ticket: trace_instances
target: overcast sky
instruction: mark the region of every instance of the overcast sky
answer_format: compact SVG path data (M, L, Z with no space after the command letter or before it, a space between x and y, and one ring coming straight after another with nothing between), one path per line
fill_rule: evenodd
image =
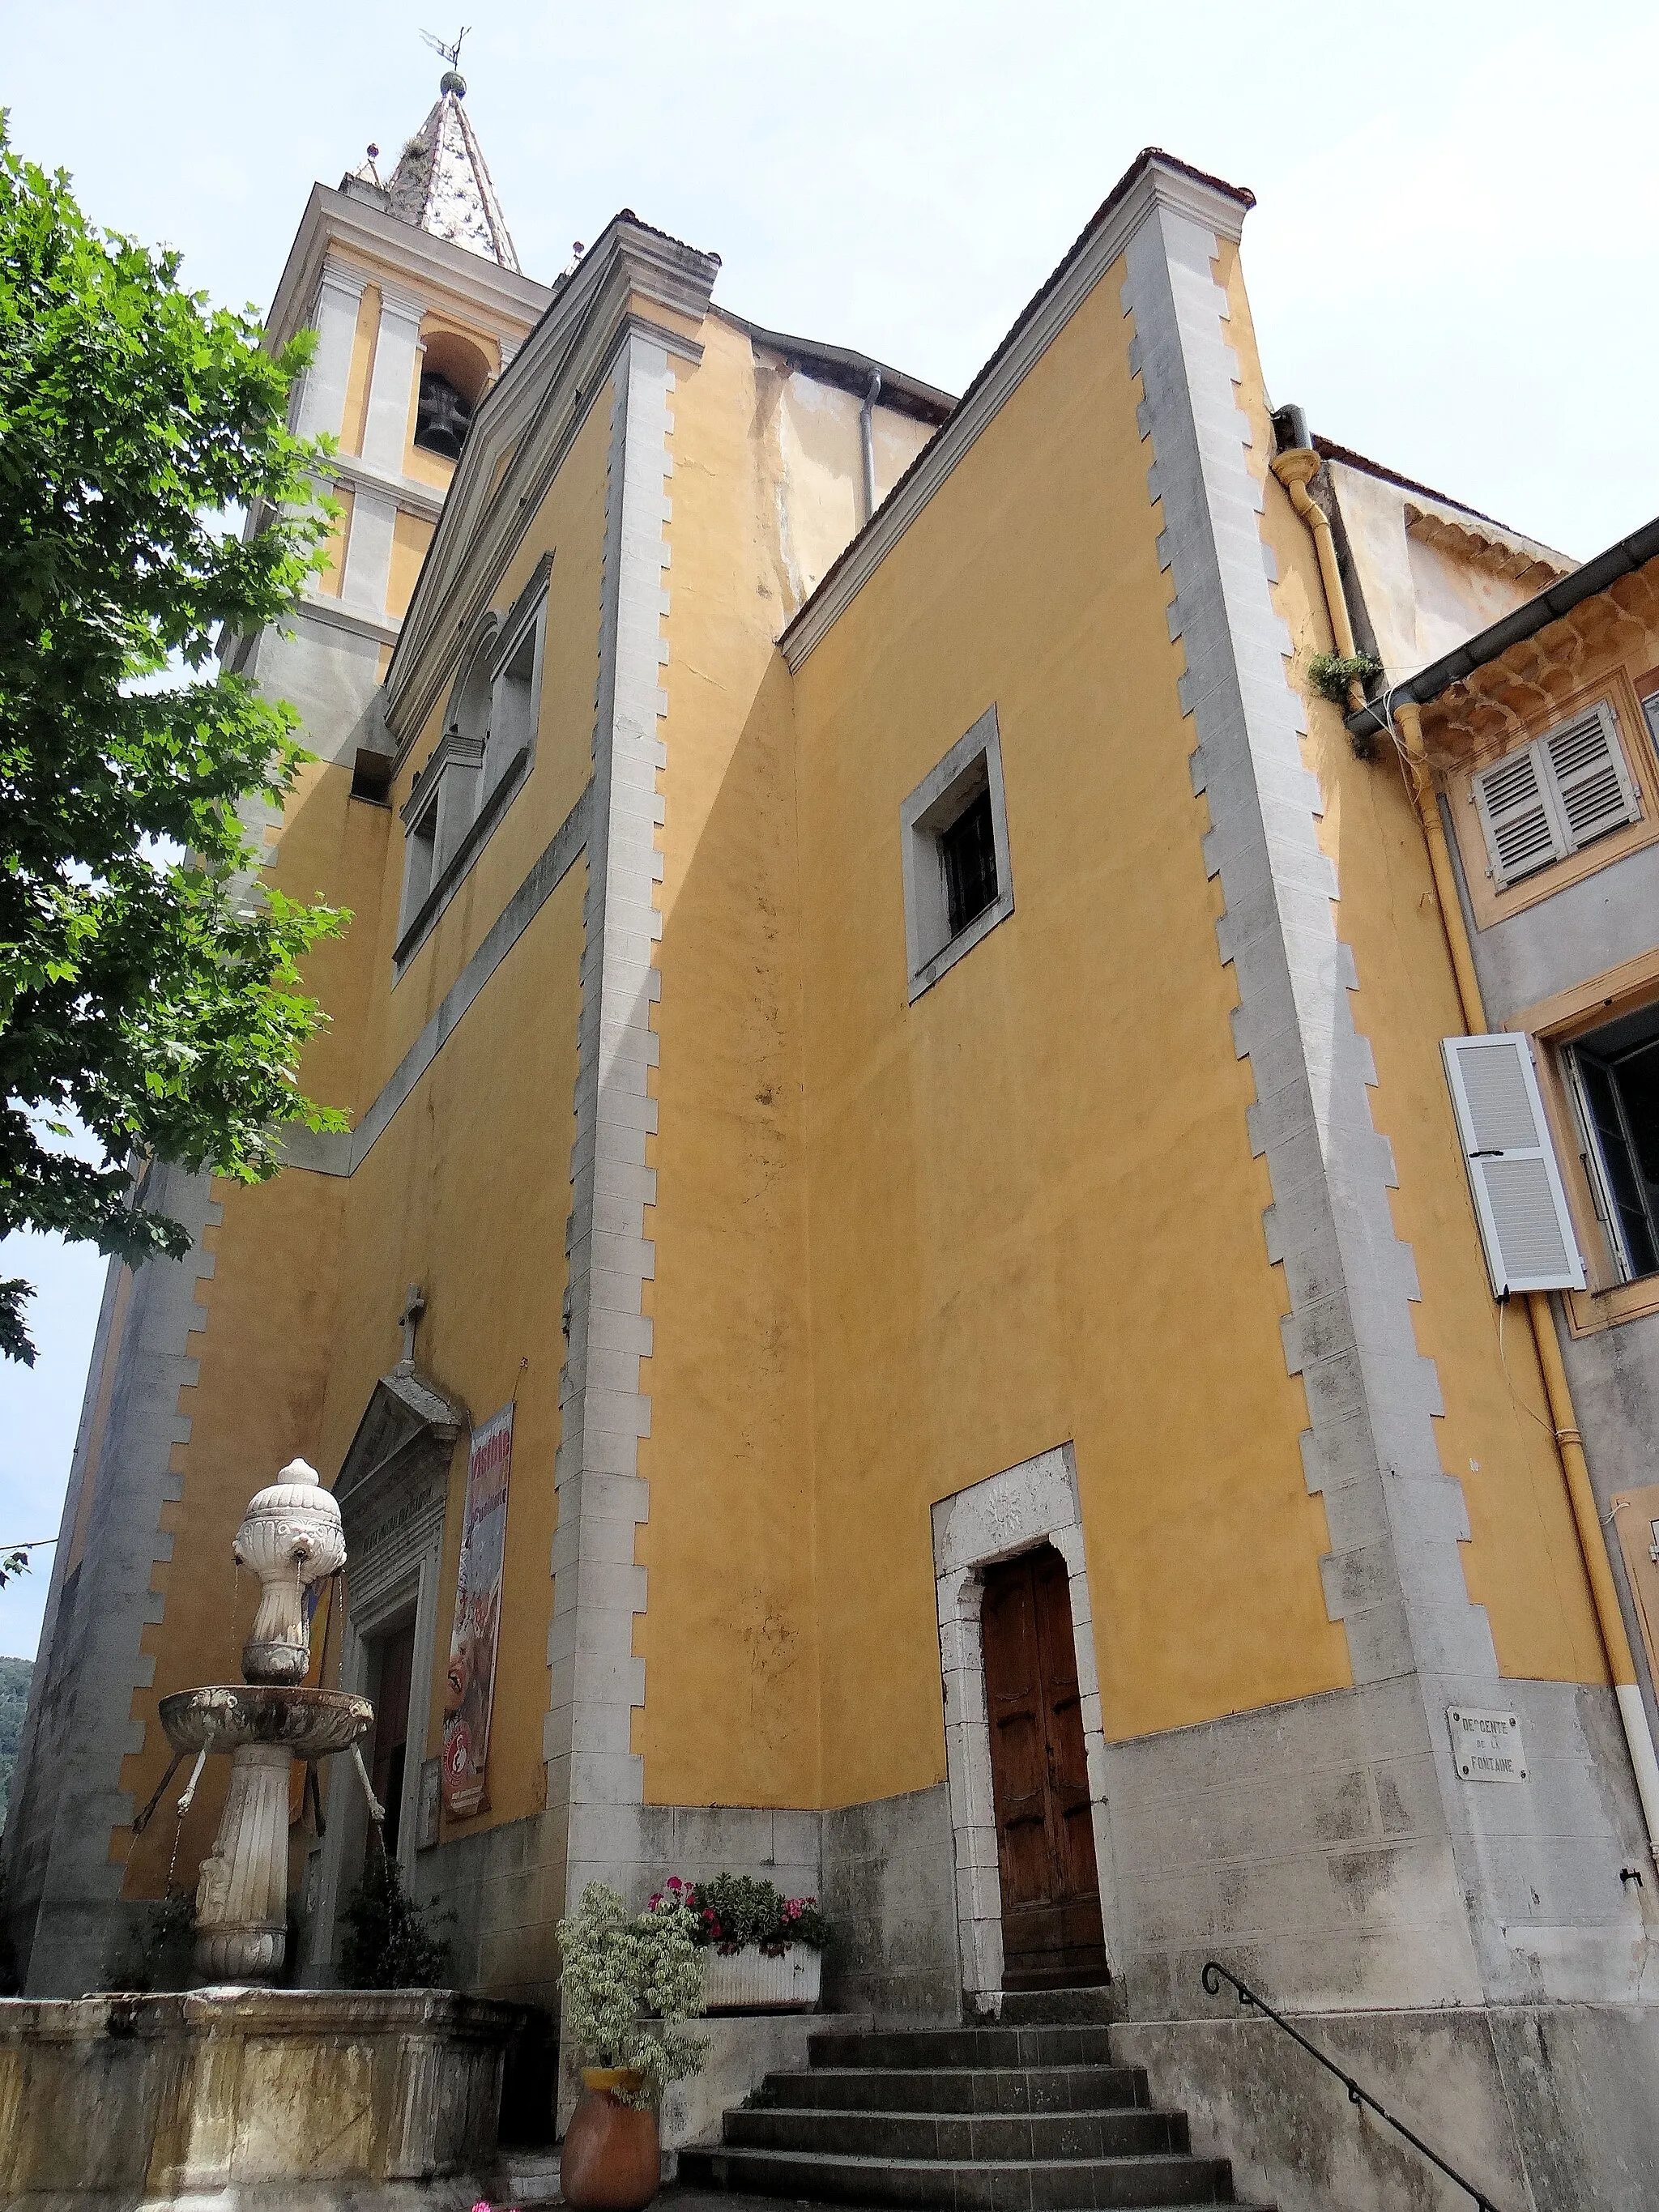
M959 392L1142 144L1156 143L1256 193L1244 240L1247 276L1273 400L1302 402L1315 428L1580 557L1659 512L1659 416L1650 398L1659 333L1653 116L1659 21L1651 6L1504 4L1165 4L985 0L613 0L605 9L470 0L469 104L526 270L547 278L621 206L724 258L716 298L762 325L851 345ZM268 304L312 181L334 182L374 139L389 158L426 113L441 68L418 32L458 28L424 0L274 5L0 3L0 92L19 150L69 171L94 220L183 250L188 280L225 302ZM0 1367L0 1543L55 1530L103 1269L93 1254L0 1248L0 1270L40 1281L34 1374ZM0 1652L33 1651L48 1554L37 1574L0 1593Z

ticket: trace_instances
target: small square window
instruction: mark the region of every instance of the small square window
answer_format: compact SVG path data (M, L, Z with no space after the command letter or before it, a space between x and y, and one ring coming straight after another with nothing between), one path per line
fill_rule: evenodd
M997 714L993 705L906 799L900 809L909 998L914 1001L1014 909Z

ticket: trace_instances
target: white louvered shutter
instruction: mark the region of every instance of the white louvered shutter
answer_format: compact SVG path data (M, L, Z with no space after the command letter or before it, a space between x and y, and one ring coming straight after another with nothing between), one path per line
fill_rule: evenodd
M1586 1279L1544 1112L1528 1036L1514 1032L1445 1039L1442 1049L1495 1296L1528 1291L1585 1287Z
M1640 817L1640 806L1617 733L1611 706L1600 703L1541 741L1570 848L1575 851L1610 830Z
M1493 884L1498 890L1562 857L1570 849L1561 832L1539 763L1536 745L1529 745L1474 775L1473 788L1487 845Z

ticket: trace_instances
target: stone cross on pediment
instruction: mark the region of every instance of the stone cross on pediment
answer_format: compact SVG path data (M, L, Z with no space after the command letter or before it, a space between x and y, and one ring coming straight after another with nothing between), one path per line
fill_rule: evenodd
M399 1368L401 1371L412 1372L415 1365L416 1333L420 1319L425 1310L425 1301L420 1285L411 1284L408 1285L404 1307L398 1320L403 1333L403 1346Z

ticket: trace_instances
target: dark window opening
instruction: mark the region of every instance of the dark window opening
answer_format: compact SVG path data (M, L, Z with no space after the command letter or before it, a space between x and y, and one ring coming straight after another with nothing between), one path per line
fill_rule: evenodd
M413 1621L394 1632L378 1644L374 1693L375 1716L370 1765L371 1780L374 1793L385 1808L385 1844L388 1856L396 1856L406 1761L415 1634Z
M1576 1083L1587 1148L1583 1160L1615 1257L1626 1279L1659 1273L1659 1006L1643 1010L1574 1042L1567 1055Z
M393 764L391 756L360 748L356 756L350 794L352 798L385 805L389 805L389 793Z
M950 933L952 939L997 901L998 887L992 805L989 790L985 787L939 837L939 853L945 876Z
M453 459L459 458L471 418L472 409L447 379L435 371L425 371L420 378L415 445Z

